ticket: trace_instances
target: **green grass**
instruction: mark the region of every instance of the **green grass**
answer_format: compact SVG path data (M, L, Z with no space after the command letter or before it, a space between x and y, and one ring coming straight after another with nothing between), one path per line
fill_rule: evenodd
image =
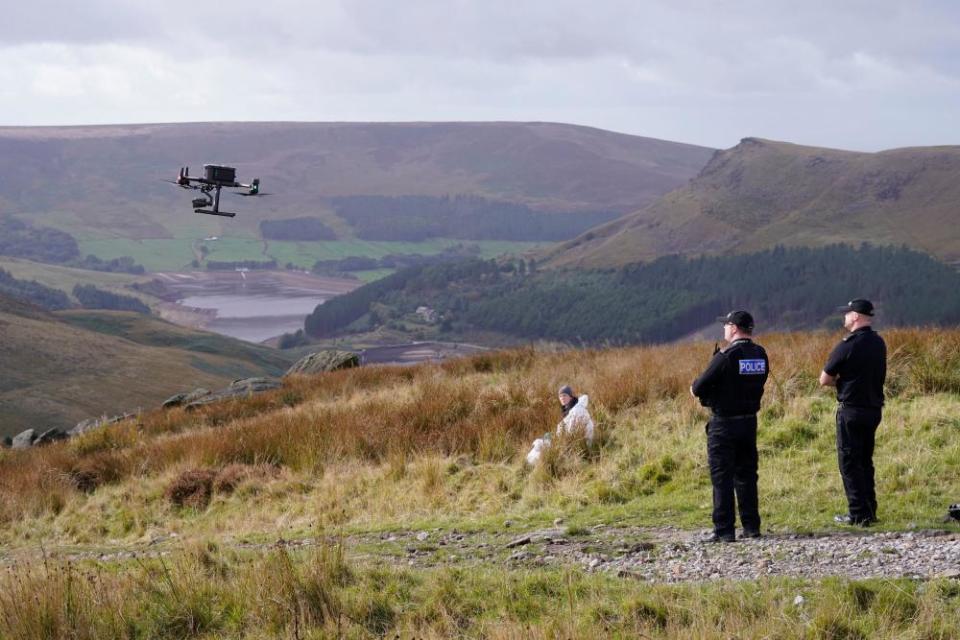
M83 255L92 254L102 259L107 260L123 256L130 256L149 271L174 271L188 269L195 256L192 247L193 238L155 239L134 240L125 238L114 238L110 239L97 239L77 240Z
M741 582L719 581L701 584L655 585L572 569L517 570L446 567L424 570L368 565L350 559L338 545L297 552L280 547L252 553L201 541L186 546L174 555L158 559L73 563L55 558L19 563L0 576L0 637L52 640L80 638L452 638L720 638L849 639L956 638L960 615L960 592L955 581L770 579Z
M355 240L304 243L269 240L266 255L262 240L251 237L220 236L218 240L204 242L209 251L207 259L221 261L260 260L275 259L281 267L289 263L309 269L315 261L337 259L352 256L379 258L389 254L435 254L458 244L481 246L481 257L490 258L506 253L518 253L546 245L539 243L494 241L467 241L448 239L436 239L419 242L386 242ZM169 271L187 269L194 258L193 243L205 236L183 234L175 238L136 240L123 238L101 239L83 239L79 241L81 252L93 254L103 259L110 259L122 256L131 256L150 271Z
M395 272L395 269L375 269L373 270L367 270L351 272L355 277L365 283L369 283L387 276Z

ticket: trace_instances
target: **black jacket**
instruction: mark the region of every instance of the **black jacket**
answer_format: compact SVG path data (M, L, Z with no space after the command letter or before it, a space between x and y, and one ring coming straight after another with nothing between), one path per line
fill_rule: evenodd
M710 408L716 417L729 417L756 414L759 409L765 383L769 374L769 363L765 349L748 339L741 339L733 342L726 348L716 353L705 371L693 382L692 389L694 395L698 397L702 405Z
M886 345L881 336L869 327L861 327L845 338L832 351L824 367L824 372L832 376L837 376L836 384L838 401L846 406L869 408L881 408L884 404L883 388L886 374Z

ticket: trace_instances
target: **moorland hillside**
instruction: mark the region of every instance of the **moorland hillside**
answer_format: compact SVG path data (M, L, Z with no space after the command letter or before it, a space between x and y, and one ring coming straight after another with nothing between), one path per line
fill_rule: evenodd
M129 312L74 309L52 312L0 295L0 317L2 366L0 370L0 436L10 436L32 427L38 434L51 428L68 429L83 420L156 406L171 395L198 387L221 388L237 378L281 374L293 360L288 354L214 334L179 327L152 316Z
M949 262L960 262L960 234L956 225L960 195L960 146L901 148L871 154L799 145L747 137L734 147L716 153L694 180L648 206L585 233L554 251L551 264L599 267L617 266L675 253L684 255L740 253L760 250L779 245L819 247L841 242L908 246Z
M8 213L85 237L168 238L194 228L210 231L215 222L234 235L257 235L261 220L318 217L330 222L335 213L330 198L356 196L475 196L551 211L627 212L645 205L695 176L709 158L712 149L564 124L542 123L212 123L0 128L0 214ZM189 206L189 195L160 180L174 178L179 167L189 165L193 174L201 173L204 162L234 165L241 181L261 177L268 199L229 198L229 210L244 213L232 221L198 219ZM333 225L349 234L350 228L342 219Z
M871 534L843 531L830 518L844 507L836 464L832 396L816 387L816 374L838 334L804 333L761 336L771 356L771 375L760 415L760 490L765 539L715 547L690 540L709 524L710 490L703 434L704 412L687 393L689 382L709 358L711 345L701 343L629 349L542 352L520 349L410 367L367 367L287 380L282 389L189 411L155 411L51 445L23 451L0 451L0 572L0 635L19 638L452 637L514 638L609 637L954 638L960 592L950 550L957 525L942 524L944 510L960 493L956 468L960 461L960 331L902 329L884 331L890 350L888 401L875 455L881 520ZM556 440L539 467L523 465L531 439L553 428L559 413L554 394L562 382L588 394L600 437L594 447L576 438ZM827 578L800 579L778 569L788 558L814 569L826 567ZM919 580L902 562L922 550L935 577ZM615 570L626 557L663 571L650 583L635 569ZM845 571L869 572L880 579L852 579ZM704 574L691 584L682 577L695 568Z

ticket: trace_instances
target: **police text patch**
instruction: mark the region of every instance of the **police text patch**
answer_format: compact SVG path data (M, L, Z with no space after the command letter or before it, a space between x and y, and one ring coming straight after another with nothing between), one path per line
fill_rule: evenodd
M766 361L762 359L746 359L742 360L739 360L739 375L761 375L766 373Z

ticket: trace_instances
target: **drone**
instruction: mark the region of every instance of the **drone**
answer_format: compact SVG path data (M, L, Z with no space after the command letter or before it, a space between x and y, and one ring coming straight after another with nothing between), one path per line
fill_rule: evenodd
M193 199L192 204L196 213L222 216L227 217L234 217L236 213L219 210L221 188L229 188L246 189L246 192L234 192L234 194L247 197L252 196L265 196L271 194L260 191L260 179L255 177L250 184L244 184L236 181L236 168L218 165L204 164L204 176L189 176L189 167L181 167L176 180L165 180L183 188L201 191L202 197Z

